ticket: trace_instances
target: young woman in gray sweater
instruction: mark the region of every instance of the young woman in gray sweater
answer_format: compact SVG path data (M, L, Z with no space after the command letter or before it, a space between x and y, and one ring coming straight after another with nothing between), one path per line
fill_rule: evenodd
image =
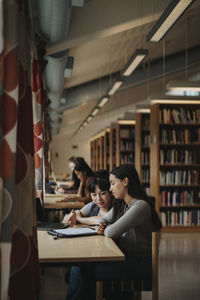
M153 200L145 192L140 182L136 169L132 165L124 164L112 170L110 174L110 181L111 185L110 189L115 198L112 209L99 221L99 225L97 229L98 234L102 234L113 239L126 256L126 260L121 262L101 262L72 268L71 276L66 300L78 300L80 299L95 300L95 284L96 280L111 280L131 278L132 273L137 274L138 278L144 273L151 272L151 249L152 231L159 231L162 226L159 218L155 210ZM129 299L130 295L127 295L127 298L123 297L123 299Z

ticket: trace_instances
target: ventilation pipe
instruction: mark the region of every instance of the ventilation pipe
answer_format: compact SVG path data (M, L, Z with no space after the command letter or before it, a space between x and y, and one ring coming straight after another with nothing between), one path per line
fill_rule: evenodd
M45 84L47 95L51 102L50 105L50 109L54 109L58 108L60 104L60 100L63 93L64 83L64 72L68 57L68 51L63 51L61 52L60 52L50 56L46 56L45 58L48 62L44 71Z
M59 42L65 39L68 34L70 26L71 20L71 10L72 12L71 4L71 0L37 0L38 19L40 30L42 34L45 38L46 39L51 42Z
M72 7L71 8L72 0L37 0L36 4L37 10L37 15L40 33L47 41L52 43L59 42L64 40L68 34L70 26L71 21ZM44 82L47 94L50 101L49 110L53 110L57 109L60 105L60 100L63 93L64 85L64 73L66 64L68 60L68 50L67 50L54 54L55 55L46 56L47 64L44 71ZM49 114L49 118L51 133L52 136L58 133L60 125L60 114L57 112L53 112Z

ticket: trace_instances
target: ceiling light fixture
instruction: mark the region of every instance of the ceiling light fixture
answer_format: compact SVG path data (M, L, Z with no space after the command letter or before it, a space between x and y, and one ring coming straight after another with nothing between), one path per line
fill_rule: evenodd
M117 79L119 80L115 81L115 83L113 84L108 92L108 95L113 95L119 88L123 83L123 80L121 79Z
M195 0L172 0L164 11L163 13L151 30L148 34L146 40L152 42L158 42L164 37L167 32L175 23L181 16L192 3Z
M117 123L123 125L134 125L136 123L135 120L117 120Z
M87 118L87 122L90 122L92 120L93 116L89 115Z
M192 91L199 92L200 92L200 82L183 81L169 81L166 86L167 90L173 91L194 92Z
M122 76L129 76L137 67L148 54L148 50L146 49L136 49L136 50L129 60L128 62L122 70L121 73Z
M109 96L103 96L99 102L98 105L99 107L103 107L108 101L109 100Z
M200 104L200 99L198 96L197 98L193 97L192 98L190 97L180 97L179 99L177 98L172 99L168 98L164 98L152 99L149 100L150 105L157 104L155 103L164 104Z
M94 116L99 112L100 108L99 107L95 107L91 113L92 116Z
M141 109L136 109L136 113L150 113L150 109L148 108L139 108Z

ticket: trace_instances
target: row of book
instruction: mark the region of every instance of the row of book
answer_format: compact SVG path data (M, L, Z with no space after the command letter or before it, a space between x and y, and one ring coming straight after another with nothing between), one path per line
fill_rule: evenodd
M167 108L160 110L160 122L167 123L195 123L200 122L200 109L190 109L181 107L177 109Z
M160 170L160 184L163 185L198 185L199 183L199 171L195 170L180 170L166 171L162 170L161 172Z
M182 128L170 129L166 129L162 128L160 131L160 138L159 136L160 143L167 144L199 144L200 142L200 128Z
M128 163L134 163L135 159L134 154L122 154L121 152L120 156L120 160L121 164Z
M149 147L150 145L150 135L146 134L145 133L142 137L142 146L145 147Z
M142 129L147 130L150 128L150 116L147 114L142 116L141 125Z
M198 164L200 163L200 159L199 150L197 153L197 150L185 150L181 149L181 150L172 149L162 150L161 148L160 153L160 164Z
M142 181L146 183L150 182L150 169L144 168L146 169L142 169Z
M177 191L178 190L170 191L165 191L165 190L160 193L160 202L161 206L174 206L193 205L200 205L200 191L189 190Z
M149 164L150 160L150 152L148 151L142 151L141 156L141 160L142 164Z
M161 212L160 215L161 221L163 226L200 226L200 210L196 210L187 210L171 211Z
M120 151L134 151L134 142L132 141L124 140L120 140Z
M124 129L124 128L122 129L121 127L120 132L120 138L130 138L134 139L135 137L135 132L134 128L130 128Z

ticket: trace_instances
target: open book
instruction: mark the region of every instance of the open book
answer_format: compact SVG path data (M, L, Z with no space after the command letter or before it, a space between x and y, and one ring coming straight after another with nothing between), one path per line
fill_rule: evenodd
M96 229L86 227L83 227L79 228L69 228L53 230L47 230L48 234L56 236L54 237L56 238L75 237L87 236L91 235L95 235L98 233L94 230Z

